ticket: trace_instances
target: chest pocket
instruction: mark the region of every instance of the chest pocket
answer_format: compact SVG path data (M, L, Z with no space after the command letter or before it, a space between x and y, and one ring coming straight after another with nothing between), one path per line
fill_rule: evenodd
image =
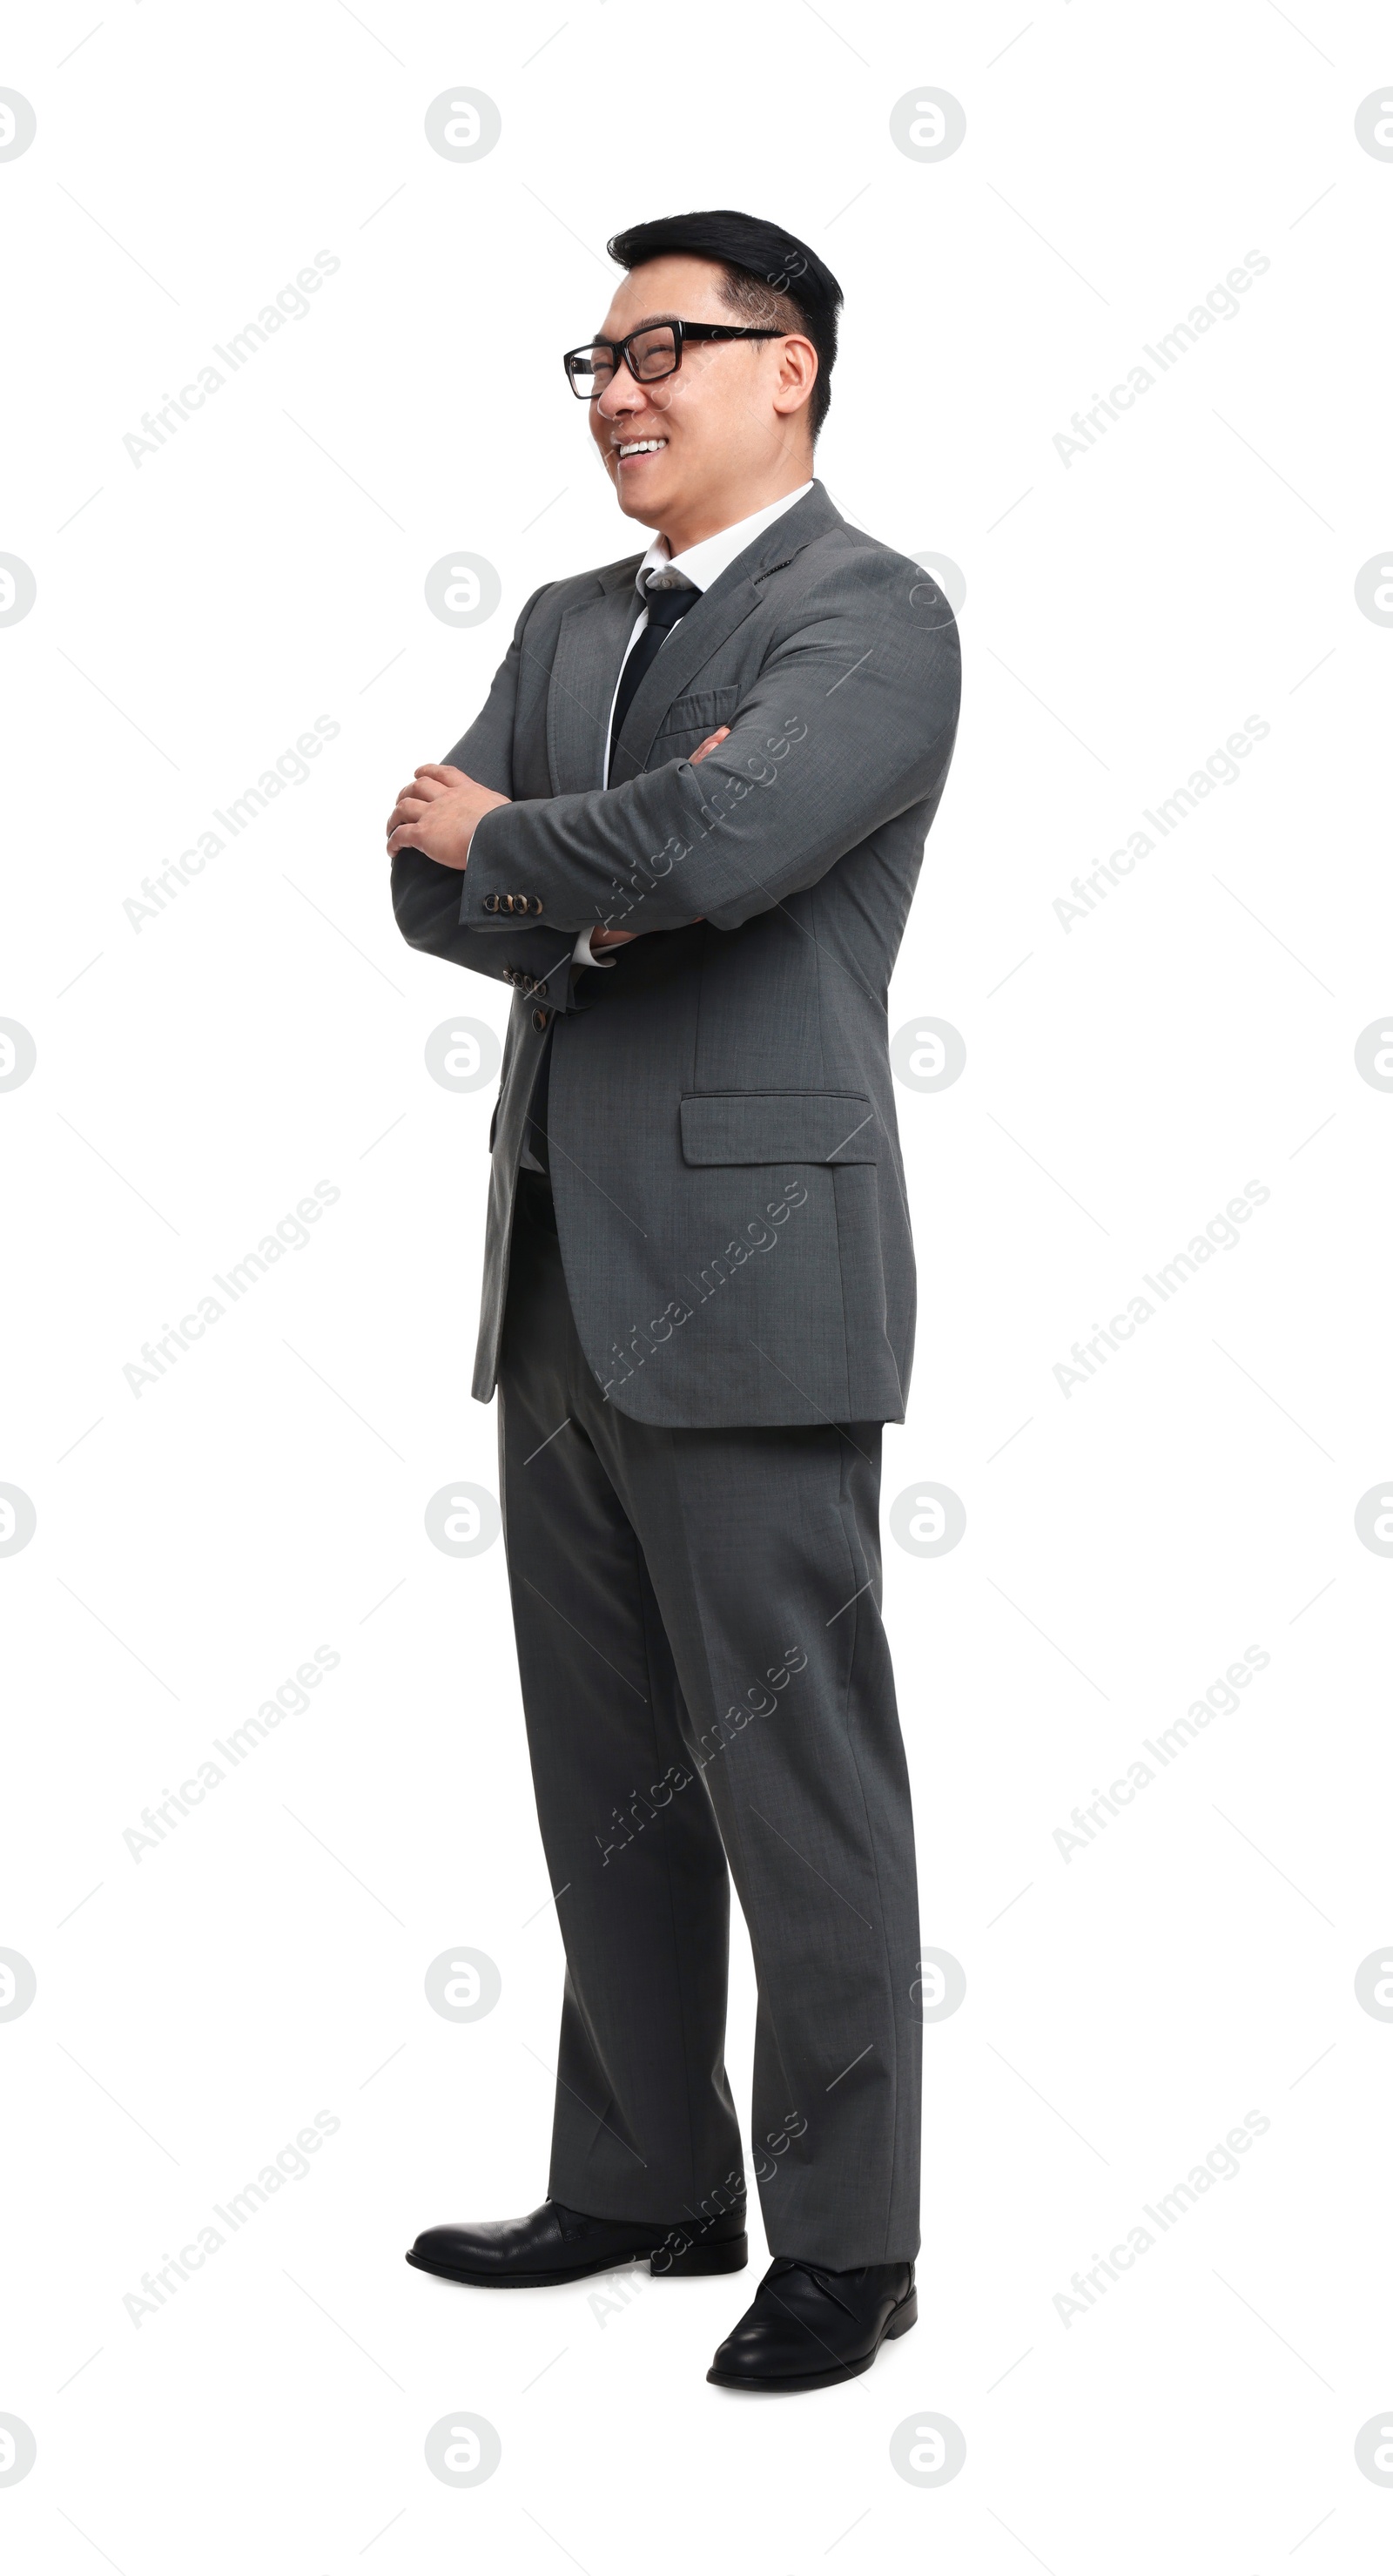
M742 695L738 686L733 685L686 695L673 703L664 716L648 756L648 768L656 768L672 760L687 758L711 732L731 723Z

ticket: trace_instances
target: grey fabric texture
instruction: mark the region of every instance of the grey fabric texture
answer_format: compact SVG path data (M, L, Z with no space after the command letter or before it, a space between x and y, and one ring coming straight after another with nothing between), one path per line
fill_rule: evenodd
M841 2269L914 2258L918 2243L921 2015L916 2005L918 1925L909 1785L880 1610L879 1424L699 1430L639 1424L603 1398L576 1333L544 1183L525 1176L516 1223L499 1386L500 1479L519 1662L542 1839L567 1959L549 2188L556 2200L599 2217L695 2222L740 2205L750 2173L759 2185L769 2249ZM729 1861L747 1923L759 1986L749 2164L744 2155L724 2065Z
M888 1057L887 988L953 748L959 701L958 633L942 592L917 564L849 526L818 482L703 593L646 670L616 738L611 786L603 783L606 720L634 616L637 557L544 586L526 603L484 709L446 758L513 801L482 818L463 875L406 850L393 861L395 915L408 942L516 986L495 1123L484 1286L473 1392L486 1402L495 1386L518 1167L543 1050L549 1050L548 1155L569 1298L589 1369L618 1412L669 1429L903 1420L913 1354L915 1269ZM609 970L571 972L574 938L596 922L638 933ZM722 724L731 736L696 767L690 754Z

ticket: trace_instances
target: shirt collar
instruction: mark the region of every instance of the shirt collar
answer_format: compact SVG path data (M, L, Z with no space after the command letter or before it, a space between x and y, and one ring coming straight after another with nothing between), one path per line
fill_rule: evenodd
M796 490L672 558L661 535L653 538L636 573L636 587L645 599L649 573L672 570L683 575L688 584L703 591L710 587L755 538L814 488L811 479Z

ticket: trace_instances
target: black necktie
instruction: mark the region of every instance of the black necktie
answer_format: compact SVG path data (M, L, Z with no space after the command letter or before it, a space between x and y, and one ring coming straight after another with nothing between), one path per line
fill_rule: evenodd
M612 783L615 753L629 708L648 669L655 659L669 630L703 594L693 585L672 586L646 589L647 625L625 660L614 709L607 783Z

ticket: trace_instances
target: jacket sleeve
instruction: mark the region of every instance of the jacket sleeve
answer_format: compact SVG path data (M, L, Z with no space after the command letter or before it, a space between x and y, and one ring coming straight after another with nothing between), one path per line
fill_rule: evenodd
M496 928L477 928L461 924L461 874L412 849L396 852L392 864L392 899L398 927L410 945L511 985L528 999L546 1003L552 1010L565 1011L572 1007L571 965L576 935L543 924L500 922Z
M946 773L957 723L960 665L956 627L937 588L895 557L876 555L855 568L833 567L775 635L761 671L731 721L730 736L697 767L678 759L607 790L513 803L487 813L473 834L460 920L480 924L498 914L500 896L524 896L546 926L571 935L596 922L637 932L672 930L700 917L728 930L816 882L836 861L901 812L923 802L931 815Z
M464 895L467 873L441 866L417 850L402 849L392 861L392 899L397 924L408 944L511 985L562 1012L572 1007L570 966L574 940L552 927L478 913ZM537 590L522 608L508 652L495 675L488 699L472 725L444 758L502 795L513 795L513 724L526 623L543 590Z

